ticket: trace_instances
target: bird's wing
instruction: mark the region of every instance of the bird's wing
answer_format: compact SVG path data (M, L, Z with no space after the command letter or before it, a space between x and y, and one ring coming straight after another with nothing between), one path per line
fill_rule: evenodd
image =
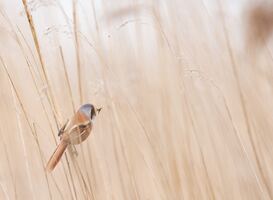
M87 130L91 127L91 121L88 120L86 123L81 124L77 124L72 127L69 131L69 136L70 140L73 140L80 137L84 134L85 134Z

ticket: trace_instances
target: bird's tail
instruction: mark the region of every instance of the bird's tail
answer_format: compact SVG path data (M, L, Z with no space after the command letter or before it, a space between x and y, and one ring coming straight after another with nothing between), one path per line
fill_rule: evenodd
M52 155L47 164L46 169L47 172L51 172L56 166L60 160L64 152L68 145L69 144L63 141L61 141Z

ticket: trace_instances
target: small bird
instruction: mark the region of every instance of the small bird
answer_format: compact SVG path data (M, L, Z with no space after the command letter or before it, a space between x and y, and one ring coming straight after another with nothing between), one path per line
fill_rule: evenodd
M83 104L71 119L65 123L63 127L59 130L58 136L60 137L60 142L56 149L50 158L48 162L46 167L46 171L50 172L54 169L61 158L68 145L74 145L79 144L86 140L90 133L92 129L95 117L101 110L101 108L95 108L94 105L90 104Z

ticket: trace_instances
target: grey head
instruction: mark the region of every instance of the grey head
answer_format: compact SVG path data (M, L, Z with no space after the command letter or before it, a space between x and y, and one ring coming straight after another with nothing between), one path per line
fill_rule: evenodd
M97 113L98 114L100 112L101 108L97 109L93 106L95 105L89 104L85 104L80 107L81 112L82 112L86 115L90 117L92 119L94 119Z

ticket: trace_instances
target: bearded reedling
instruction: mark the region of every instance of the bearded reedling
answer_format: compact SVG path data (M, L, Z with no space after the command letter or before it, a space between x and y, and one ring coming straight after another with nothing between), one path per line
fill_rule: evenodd
M94 122L94 120L96 116L101 110L101 108L97 109L91 104L83 104L75 114L59 131L60 142L56 149L50 158L48 162L46 167L46 171L50 172L56 167L68 145L74 145L82 143L83 141L87 139L87 138L91 132Z

